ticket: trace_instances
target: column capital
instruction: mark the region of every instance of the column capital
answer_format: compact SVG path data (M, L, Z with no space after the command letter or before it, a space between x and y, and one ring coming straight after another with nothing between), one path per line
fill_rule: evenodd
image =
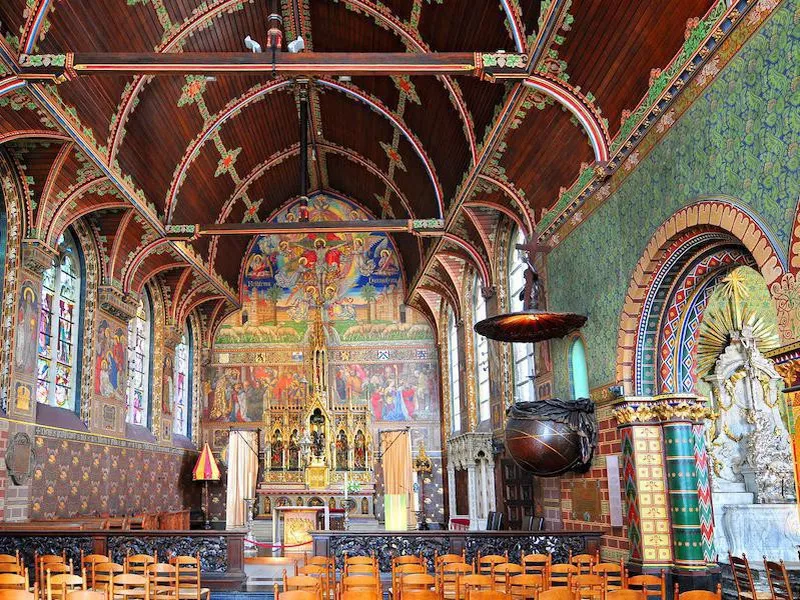
M98 299L100 309L114 317L118 318L127 323L135 316L138 308L139 299L136 295L124 292L120 289L113 286L100 286L98 289Z
M25 268L38 275L42 275L46 269L52 266L58 256L58 252L40 240L32 238L22 239L21 248L22 264Z
M614 405L613 415L619 426L633 425L642 423L655 424L667 421L682 421L699 422L713 417L713 411L707 406L705 398L693 394L683 393L681 394L665 394L657 396L626 396L617 401Z

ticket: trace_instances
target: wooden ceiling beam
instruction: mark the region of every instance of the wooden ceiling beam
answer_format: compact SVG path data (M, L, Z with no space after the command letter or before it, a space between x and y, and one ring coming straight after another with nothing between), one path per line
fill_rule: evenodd
M379 219L379 220L269 222L257 223L218 223L203 225L167 225L167 235L172 240L190 240L202 236L243 236L309 233L363 233L380 232L391 233L396 232L409 233L420 236L438 236L444 234L444 223L438 219Z
M203 52L177 53L146 52L142 53L68 53L61 55L20 55L20 77L34 80L45 79L71 78L79 76L162 75L201 74L262 73L289 76L328 76L347 75L368 76L413 75L417 76L470 75L487 80L523 78L528 75L526 66L528 59L526 54L466 52L324 53L317 52L285 53L275 52L274 63L272 53L207 53Z

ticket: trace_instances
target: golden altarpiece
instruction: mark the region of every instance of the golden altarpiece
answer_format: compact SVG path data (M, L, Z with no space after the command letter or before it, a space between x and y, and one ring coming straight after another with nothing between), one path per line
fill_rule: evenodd
M269 515L276 506L327 506L331 509L347 508L350 515L374 517L373 497L374 491L372 420L369 408L365 405L335 403L329 390L329 371L327 338L321 310L317 310L311 325L308 348L304 354L306 379L298 382L299 393L289 394L265 402L263 420L265 426L264 443L265 450L258 492L260 498L259 513Z

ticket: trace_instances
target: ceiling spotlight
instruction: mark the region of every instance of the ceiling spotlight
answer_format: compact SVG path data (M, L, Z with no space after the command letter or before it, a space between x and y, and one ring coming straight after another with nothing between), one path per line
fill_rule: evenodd
M288 49L290 53L298 53L305 49L305 44L304 40L302 36L298 36L296 39L288 44Z
M254 40L248 35L244 40L244 44L246 48L254 53L262 53L262 48L260 44Z

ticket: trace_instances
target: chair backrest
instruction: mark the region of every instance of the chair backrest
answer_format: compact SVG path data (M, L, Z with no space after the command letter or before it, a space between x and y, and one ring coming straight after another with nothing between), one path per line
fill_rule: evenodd
M21 564L13 562L7 562L3 563L0 563L0 573L22 574L21 572L23 568Z
M597 555L587 554L580 554L572 556L570 552L569 563L574 565L578 568L579 572L578 574L590 574L593 566L599 562L599 558Z
M490 591L494 589L494 583L491 575L479 574L469 574L459 577L457 585L457 594L459 599L469 597L470 591L481 590Z
M376 590L349 590L341 593L339 600L379 600ZM438 598L434 599L414 599L417 600L438 600Z
M148 583L149 592L153 598L174 598L177 600L179 594L178 583L178 572L176 566L166 563L153 563L146 566L145 578Z
M517 598L523 600L536 600L541 592L544 588L544 576L537 574L521 574L512 576L507 580L506 590L513 598Z
M567 564L556 564L549 567L549 587L569 586L573 577L579 574L578 569L575 565Z
M371 590L378 591L379 581L375 576L356 575L354 576L344 576L341 581L342 590L344 591L356 589Z
M0 590L16 589L23 590L28 590L28 582L26 577L20 574L8 573L0 574Z
M404 598L407 591L412 589L435 590L437 589L437 582L435 577L426 573L413 573L407 574L400 580L400 586Z
M729 553L729 563L731 566L733 577L739 598L743 598L743 595L750 594L752 598L756 598L754 585L748 561L744 553L741 558L734 556Z
M643 592L645 596L646 600L666 600L666 581L664 569L662 570L660 577L658 576L647 574L632 576L626 576L626 584L629 589Z
M95 577L94 577L96 565L104 563L112 562L109 556L98 554L91 554L87 555L82 555L81 560L81 567L87 579L87 586L90 588L94 588L95 584Z
M93 585L93 589L101 591L107 591L110 587L112 578L116 575L124 573L124 566L117 563L98 563L94 565Z
M107 596L105 593L96 591L86 591L80 590L76 591L68 592L66 596L66 600L107 600Z
M403 589L403 600L440 600L439 594L435 591L427 589ZM351 599L354 600L366 600L363 598ZM342 598L342 600L349 600L346 598Z
M130 555L125 557L125 571L128 573L133 573L142 575L146 575L147 566L154 564L158 561L155 556L144 554L137 554L135 555Z
M36 600L37 596L35 592L30 592L26 589L2 589L0 592L0 600Z
M499 564L508 563L508 556L507 552L503 555L486 555L484 556L478 555L477 566L477 570L478 574L491 575L494 571L494 567Z
M538 600L574 600L574 593L567 587L556 587L558 588L553 588L542 591L539 595Z
M623 589L607 592L606 596L606 600L645 600L646 598L643 591L639 590Z
M168 563L175 567L176 573L177 586L182 599L187 599L190 592L193 593L196 600L200 600L202 591L201 584L201 573L199 553L195 556L184 555L172 557Z
M509 578L513 576L523 574L524 570L522 566L514 563L501 563L496 565L495 564L493 576L495 584L495 589L505 591L506 585Z
M15 555L7 554L0 554L0 563L13 563L20 564L19 552L17 549Z
M538 574L543 576L546 578L549 574L549 568L551 564L551 555L547 554L530 554L522 557L522 561L521 562L526 574Z
M602 576L605 581L605 590L611 591L625 587L624 582L624 569L622 561L618 563L601 563L595 564L592 568L592 573Z
M123 573L112 576L110 587L109 597L114 598L115 594L119 592L123 592L126 600L130 598L139 598L146 600L150 599L150 590L148 578L142 575L131 573Z
M78 590L86 590L86 579L82 576L65 573L53 574L48 569L46 583L46 596L47 600L52 600L56 599L63 600L67 591Z
M676 600L721 600L722 596L721 588L721 584L718 584L715 593L707 590L693 590L681 593L680 593L679 586L676 582L673 599Z
M423 557L416 555L402 555L400 556L393 557L391 563L393 567L406 564L425 564L425 560Z
M277 589L278 586L276 584L274 598L277 600L316 600L317 597L315 593L304 590L298 590L278 592Z
M793 595L787 572L783 560L779 562L770 561L764 556L764 562L766 574L773 600L793 600Z
M375 564L376 562L374 556L349 556L345 555L345 559L344 564L348 565L359 564Z
M348 565L346 571L348 575L376 575L378 572L377 566L368 564L354 564L352 565ZM411 565L409 566L419 567L419 565Z
M510 600L509 596L505 591L489 590L472 590L468 589L466 599L469 600Z
M438 569L446 564L457 563L465 563L466 561L465 554L462 550L462 554L455 554L451 553L440 555L436 555L434 567Z
M576 594L576 598L602 598L605 592L605 581L602 576L594 574L579 574L572 577L571 585Z

